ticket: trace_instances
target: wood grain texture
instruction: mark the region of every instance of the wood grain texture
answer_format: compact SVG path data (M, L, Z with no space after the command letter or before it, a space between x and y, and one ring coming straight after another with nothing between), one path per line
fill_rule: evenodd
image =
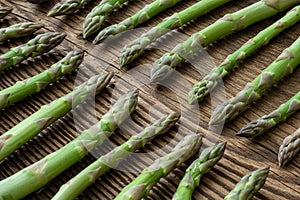
M184 26L177 31L164 36L151 50L147 50L142 56L130 65L129 70L118 71L118 58L123 46L145 30L137 30L127 37L117 37L97 46L93 45L90 40L82 40L80 36L83 19L87 14L100 0L95 1L75 15L50 18L45 15L58 0L52 1L44 5L36 5L18 0L0 0L2 5L14 7L13 13L0 22L0 28L22 21L36 21L44 24L45 28L42 32L47 30L63 32L67 33L67 39L59 46L47 54L25 62L0 74L0 90L8 87L18 81L32 76L41 72L64 56L69 50L78 48L86 51L85 59L79 72L71 74L41 92L26 99L0 112L0 130L2 134L8 130L38 109L42 105L48 103L72 90L75 80L81 80L86 76L104 71L113 71L117 73L111 86L95 98L95 109L91 100L80 106L45 130L0 164L0 180L4 179L12 174L33 163L66 144L78 135L78 131L87 128L97 121L111 107L112 103L122 94L140 83L140 102L136 111L130 120L125 123L121 127L111 139L112 144L97 148L97 152L107 152L115 145L119 145L128 139L129 135L141 130L164 113L175 111L182 111L183 117L179 125L167 134L156 139L140 151L150 153L148 157L142 159L133 157L123 165L123 170L130 169L141 170L157 158L163 155L175 145L179 139L177 132L187 134L194 132L209 134L207 125L213 109L212 103L219 99L213 95L205 99L198 107L189 107L186 102L186 94L191 85L195 83L209 71L214 65L222 62L227 56L260 31L281 17L280 15L251 26L244 30L231 35L209 46L206 50L210 57L202 60L198 60L196 66L186 63L180 67L181 79L174 77L163 86L148 84L149 76L149 68L154 61L185 38L209 25L227 13L238 10L256 1L255 0L233 1ZM300 199L300 156L282 169L277 168L277 155L280 144L285 137L295 131L299 126L300 113L296 113L284 123L277 126L264 135L254 140L235 137L235 133L246 123L272 111L298 91L299 87L300 70L297 69L294 74L282 82L254 105L232 122L225 125L219 140L228 142L225 154L216 167L202 179L201 184L194 193L193 199L223 199L245 173L260 167L270 165L271 169L267 182L254 199ZM299 23L276 38L241 64L239 68L224 80L226 98L232 97L257 75L300 35L300 25ZM137 172L132 173L116 170L111 170L83 193L78 199L113 199L120 191L126 185L137 176ZM63 183L67 181L85 167L96 159L94 153L89 155L56 178L48 185L36 193L30 195L25 199L50 199ZM171 199L190 161L175 170L153 187L147 199ZM151 0L131 2L110 15L103 27L116 23L135 13ZM164 18L193 4L197 0L185 0L141 26L145 28L156 25ZM6 52L9 48L27 42L29 37L7 43L1 44L0 53ZM206 146L211 142L205 140ZM83 76L78 78L78 74Z

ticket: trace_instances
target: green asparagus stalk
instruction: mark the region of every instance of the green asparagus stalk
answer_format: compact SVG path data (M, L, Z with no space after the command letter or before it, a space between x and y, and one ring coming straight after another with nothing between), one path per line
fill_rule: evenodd
M96 44L110 36L116 35L127 30L132 29L141 24L149 20L163 11L173 6L182 0L163 0L165 1L159 0L155 0L150 4L146 5L143 9L138 12L131 17L128 18L117 24L112 25L100 31L96 38L95 38L93 43Z
M0 19L4 18L6 16L10 13L12 12L12 8L8 7L0 7Z
M296 156L300 150L300 129L299 129L296 131L291 135L285 138L281 146L280 147L278 155L279 167L283 167L284 166Z
M57 194L51 200L69 200L74 199L89 186L95 182L95 180L107 172L109 169L118 167L121 161L125 160L129 156L131 152L134 152L145 144L153 139L158 135L164 134L171 128L172 128L179 119L180 115L176 114L171 114L162 118L150 126L145 129L140 133L136 135L131 137L128 141L99 158L99 159L90 165L69 181L61 187Z
M171 171L178 166L193 156L199 149L202 143L202 137L199 135L192 134L194 135L189 135L184 138L170 153L165 156L154 161L154 163L142 171L140 175L122 190L119 195L114 200L133 200L131 199L137 200L141 199L147 195L154 184L158 182L160 178L167 175Z
M104 89L109 82L113 75L111 73L109 74L93 76L86 82L76 88L68 94L54 101L48 105L43 105L40 109L8 131L0 136L0 161L12 153L19 148L25 143L51 124L64 115L73 108L84 101L93 94L98 93Z
M194 161L185 172L185 175L181 181L177 189L177 190L172 199L175 200L191 200L194 189L198 186L203 175L209 172L214 166L222 157L224 153L226 145L226 143L221 143L214 145L207 148L203 150L200 154L199 158Z
M53 16L65 15L69 15L73 14L77 11L85 6L92 1L90 0L62 0L62 1L58 3L48 12L48 16L55 17Z
M60 149L50 154L39 161L9 177L1 181L0 182L0 199L20 199L44 186L54 178L81 159L91 150L95 147L104 143L109 136L111 136L120 123L124 122L135 109L137 104L137 98L138 94L136 90L121 97L113 106L102 118L99 123L84 131L75 139Z
M282 18L270 26L259 33L253 38L247 42L240 48L232 54L227 57L224 62L217 67L212 69L210 73L206 76L199 82L194 85L188 96L188 100L190 104L196 103L198 101L202 101L206 95L217 86L219 81L226 76L229 72L231 70L248 57L255 51L261 47L269 43L269 41L282 32L288 28L292 26L300 20L300 6L296 6Z
M187 40L182 43L178 44L171 52L164 55L154 63L151 72L150 76L152 82L158 82L163 80L174 72L178 66L186 61L186 59L190 58L196 55L202 47L206 46L232 33L245 28L255 23L275 15L299 3L300 0L292 0L288 1L284 0L262 0L234 13L228 14L214 23L202 30L194 34Z
M19 101L32 94L39 92L51 83L58 81L61 77L75 70L80 65L83 60L84 53L80 50L76 50L68 53L63 59L58 62L54 64L47 70L33 77L23 81L18 82L14 85L1 91L0 92L0 110L15 103Z
M240 130L237 134L238 136L247 137L255 137L260 135L266 132L273 127L280 123L284 121L294 113L300 109L300 90L298 93L286 102L281 105L280 107L269 114L262 117L249 123Z
M62 33L52 32L48 32L46 33L37 35L34 39L31 40L27 43L10 49L7 53L0 55L0 72L1 72L10 67L18 64L30 57L35 57L43 54L49 51L61 43L64 38L65 38L66 34Z
M200 0L200 1L180 12L176 13L169 17L164 19L161 23L147 31L147 32L131 42L123 48L122 53L120 57L120 63L121 67L123 67L137 58L141 55L148 45L155 41L160 37L166 34L170 30L178 28L183 25L204 14L232 0L213 0L215 1L207 0Z
M244 176L241 180L235 187L224 199L225 200L249 200L261 189L265 182L269 172L269 167L264 167L266 168L261 168L252 172L251 172Z
M101 26L106 18L114 9L118 8L123 4L129 0L102 0L100 3L100 4L93 8L93 9L86 17L83 26L83 37L86 38L96 33L101 27Z
M211 118L210 124L217 124L224 121L229 121L235 118L251 104L261 98L261 96L275 84L279 82L283 78L292 73L295 68L300 64L300 54L298 53L300 50L300 36L291 46L284 50L280 56L270 65L266 68L251 82L247 84L243 90L239 92L236 96L224 102L217 107L214 111Z
M39 24L31 22L26 22L22 23L19 23L5 28L1 28L0 31L0 42L3 42L11 39L15 39L31 35L32 34L36 31L43 27L41 24Z

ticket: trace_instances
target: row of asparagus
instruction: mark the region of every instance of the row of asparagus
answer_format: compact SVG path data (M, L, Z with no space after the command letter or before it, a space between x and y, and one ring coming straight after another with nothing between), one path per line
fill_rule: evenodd
M134 111L138 103L138 91L136 90L121 96L108 112L102 116L101 120L90 128L84 131L75 139L61 148L33 164L0 182L0 195L1 199L19 199L43 187L54 178L81 159L97 146L102 144L114 133L118 126L128 118ZM95 90L97 95L107 86L114 74L108 73L94 76L68 94L52 102L51 104L43 106L36 112L5 133L0 138L0 159L2 160L55 121L71 110L72 105L76 106L81 103L94 94ZM117 147L108 153L102 156L61 187L53 199L74 199L97 179L111 169L116 167L132 153L139 149L157 136L165 133L171 129L179 119L180 115L173 113L158 120L138 134L131 137L128 141ZM198 134L192 134L183 138L181 142L167 155L154 161L154 163L142 171L140 175L120 192L116 199L140 199L148 194L153 185L177 167L192 157L199 150L202 143L202 136ZM191 164L179 185L173 199L191 199L194 189L199 185L201 177L210 171L213 167L221 158L225 149L225 143L219 143L201 151L198 158ZM236 186L225 199L241 199L250 199L263 185L267 177L269 168L263 168L246 175Z

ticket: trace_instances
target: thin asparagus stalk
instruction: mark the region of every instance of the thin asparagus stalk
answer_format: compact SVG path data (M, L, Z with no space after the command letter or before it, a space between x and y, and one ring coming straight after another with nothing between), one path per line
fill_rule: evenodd
M294 113L300 109L300 90L299 92L285 103L283 103L280 107L269 114L262 117L249 123L240 130L237 134L238 136L247 137L255 137L260 135L266 132L273 127L280 123L284 121Z
M150 4L146 5L143 9L138 12L131 17L128 18L117 24L112 25L106 28L99 32L99 33L94 40L93 43L96 44L110 36L116 35L125 31L128 30L132 29L141 24L149 20L163 11L173 6L182 0L165 0L163 1L159 0L155 0Z
M211 91L217 86L219 81L227 75L231 70L248 57L255 51L261 47L269 43L269 41L282 32L288 28L292 26L300 20L300 6L296 6L282 18L273 24L257 34L254 38L251 39L242 46L232 54L227 57L219 66L212 69L210 73L206 76L199 82L194 85L188 96L188 100L190 104L196 103L198 101L202 101L209 93Z
M191 200L194 189L198 186L203 175L209 172L214 166L222 157L224 153L226 145L227 144L223 142L209 147L203 150L200 154L199 158L194 161L185 172L185 175L181 181L177 189L177 190L172 199L175 200Z
M178 166L193 156L199 149L202 143L202 136L194 134L193 135L189 135L185 137L181 141L170 153L165 156L154 161L154 163L142 171L140 175L122 190L119 195L114 200L133 200L131 199L137 200L141 199L146 196L155 183L157 183L161 177L165 176L171 171Z
M241 180L235 187L224 199L225 200L249 200L261 189L265 182L269 172L269 167L264 167L266 168L261 168L252 172L251 172L244 176Z
M186 61L186 59L190 58L196 55L202 47L206 46L230 34L240 30L244 29L250 25L268 18L277 14L299 3L300 0L292 0L288 1L284 0L262 0L243 9L233 13L225 15L225 16L209 26L202 30L194 34L187 40L182 43L178 44L170 53L165 54L153 64L150 76L152 82L158 82L163 80L174 72L178 66Z
M120 62L121 68L125 66L134 60L141 55L148 45L155 41L160 37L166 34L170 30L178 28L183 25L196 18L201 16L206 13L232 0L213 0L215 1L207 0L200 0L200 1L180 12L176 13L169 17L164 19L161 23L151 29L144 34L143 34L138 38L134 40L127 45L123 48L122 53L120 57Z
M23 23L19 23L5 28L1 28L0 31L0 42L3 42L11 39L15 39L31 35L32 34L36 31L43 27L43 25L31 22L25 22Z
M284 166L296 156L300 150L300 129L299 129L296 131L291 135L285 138L281 146L280 147L278 155L279 167L283 167Z
M58 81L62 77L67 74L75 70L80 65L83 60L84 53L80 50L76 50L68 53L63 59L58 62L54 64L47 70L35 76L23 81L18 82L14 85L1 91L0 92L0 110L15 103L19 101L32 94L39 92L51 83Z
M69 15L73 14L77 11L85 6L93 0L62 0L62 1L58 3L48 12L48 16L55 17L53 16L65 15Z
M266 68L251 82L247 84L243 90L239 92L236 96L224 102L217 107L214 111L211 118L210 124L217 124L224 121L229 121L235 118L251 104L260 99L262 95L266 93L267 90L271 89L273 85L277 83L283 78L292 73L295 68L300 64L300 54L298 53L300 50L300 36L291 46L284 50L280 56L270 65Z
M0 161L12 153L19 148L25 143L37 135L41 131L47 127L58 119L63 116L69 111L76 106L84 101L96 92L96 94L102 91L106 86L109 82L113 75L111 73L103 75L98 75L91 77L88 81L77 87L73 91L66 95L58 99L47 105L42 106L39 110L0 136Z
M101 27L101 26L106 18L114 9L118 8L123 4L129 0L102 0L100 3L100 4L93 8L93 9L86 17L83 26L83 37L86 38L98 32Z
M150 126L145 129L140 133L132 137L126 142L120 146L114 149L108 153L102 156L96 161L90 165L69 181L61 187L57 194L51 200L69 200L74 199L81 193L89 186L95 182L95 180L107 172L109 169L117 167L121 161L125 160L130 154L130 152L134 152L145 144L153 139L157 136L165 133L174 126L179 119L180 115L174 113L160 119Z
M66 34L62 33L52 32L48 32L46 33L37 35L34 39L31 40L27 43L10 49L7 53L0 55L0 72L1 72L10 67L18 64L30 57L35 57L43 54L49 51L61 43L66 36Z
M12 8L8 7L0 7L0 19L4 18L6 16L10 13L12 12Z
M0 199L20 199L33 192L41 188L65 170L80 160L91 150L98 145L103 144L108 137L112 135L120 123L124 122L135 109L137 104L137 98L138 94L136 90L122 96L102 118L99 123L84 131L75 139L60 149L50 154L39 161L9 177L1 181L0 182Z

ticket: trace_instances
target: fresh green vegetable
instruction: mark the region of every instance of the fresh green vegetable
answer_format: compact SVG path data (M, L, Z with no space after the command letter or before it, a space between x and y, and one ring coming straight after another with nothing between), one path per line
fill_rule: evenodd
M248 57L254 52L261 47L269 43L269 41L282 32L288 28L292 26L300 20L300 6L296 6L282 18L277 21L276 22L259 33L253 38L247 42L240 48L226 58L224 62L222 62L219 66L212 69L210 73L206 76L199 82L194 85L192 89L189 93L188 100L190 104L196 103L198 101L202 101L209 93L211 91L218 85L219 81L227 75L231 70Z
M285 138L281 146L280 147L278 155L279 165L279 167L283 167L284 166L296 156L300 150L300 129L299 129L296 131L291 135Z
M275 84L279 82L283 78L292 73L295 68L300 65L300 54L298 53L300 50L300 36L293 44L282 52L282 53L273 63L263 70L261 74L256 77L253 81L247 84L245 88L241 91L234 97L226 101L221 104L215 109L211 118L210 124L216 124L224 121L229 121L233 119L237 116L243 111L251 104L261 98L261 96Z
M154 0L152 3L147 5L141 10L132 16L128 18L117 24L112 25L102 30L97 36L94 41L94 45L110 36L116 35L127 30L132 29L141 24L149 20L160 13L169 8L173 6L177 3L181 1L182 0Z
M185 137L181 141L170 153L165 156L154 161L154 163L142 171L140 175L122 190L119 195L114 200L133 200L131 199L137 200L141 199L146 196L155 183L157 183L161 177L165 176L172 170L179 165L193 156L199 149L202 143L202 136L194 134L193 135L189 135Z
M164 55L154 63L151 72L150 76L152 82L158 82L163 80L174 72L179 65L183 63L188 59L196 55L203 47L208 45L232 33L245 28L257 22L261 21L277 14L299 3L300 3L300 0L292 0L288 1L284 0L262 0L245 8L233 13L225 15L225 16L214 23L210 25L204 29L194 34L187 40L182 43L178 44L171 52Z
M10 49L7 53L0 55L0 72L12 66L14 66L20 63L26 59L30 57L35 57L45 53L49 51L58 45L62 42L66 35L66 34L62 33L52 32L48 32L46 33L37 35L34 39L31 40L27 43Z
M118 8L123 4L129 0L102 0L100 3L100 4L93 8L93 9L86 17L83 26L83 37L86 38L96 33L101 27L101 26L106 18L114 9Z
M60 149L28 167L5 179L0 182L0 199L20 199L44 186L58 175L81 159L91 150L98 145L103 144L107 138L113 134L115 129L123 122L124 122L135 109L138 101L137 97L138 95L137 91L134 91L122 96L102 118L99 123L84 131L75 139ZM97 80L98 77L91 78ZM110 75L106 75L107 78Z
M23 81L18 82L12 86L1 91L0 92L0 110L15 103L19 101L32 94L39 92L51 83L58 81L62 77L67 74L75 70L80 65L83 60L84 53L80 50L76 50L68 53L63 59L58 62L54 64L47 70L35 76L30 78Z
M76 106L84 101L92 95L100 92L104 89L109 82L113 75L110 73L103 75L98 75L91 77L88 81L77 87L73 91L66 95L60 98L55 100L48 105L43 105L40 109L8 131L0 136L0 161L12 153L19 148L25 143L37 135L41 131L47 127L58 119L63 116L69 111Z
M152 28L144 34L139 37L131 42L123 48L122 53L120 57L120 64L122 68L127 64L131 62L141 55L148 45L155 41L160 37L166 34L170 30L178 28L183 25L204 14L232 0L200 0L200 1L180 12L176 13L169 17L164 19L163 21L156 26Z
M48 12L48 16L55 17L53 16L65 15L69 15L73 14L77 11L85 6L93 0L63 0L58 3Z
M165 117L164 117L157 121L153 124L145 129L140 133L131 137L128 141L121 145L122 146L117 147L108 153L102 156L97 160L86 168L73 178L61 187L57 194L51 200L67 200L74 199L89 186L95 182L95 180L107 172L109 169L117 167L121 162L129 156L131 152L134 152L145 144L153 139L157 136L165 133L171 128L172 128L179 119L180 115L176 114L171 114Z
M261 189L265 182L269 172L269 167L264 167L266 168L261 168L252 172L251 172L244 176L241 180L235 187L224 199L225 200L249 200Z
M237 134L238 136L247 137L255 137L260 135L266 132L273 127L280 123L284 121L294 113L300 109L300 90L298 93L286 102L281 105L280 107L269 114L251 122L242 128Z
M0 31L0 42L3 42L11 39L15 39L31 35L32 34L36 31L43 27L41 24L39 24L31 22L26 22L22 23L19 23L5 28L1 28Z
M185 172L185 175L181 181L177 189L177 190L172 199L175 200L190 200L192 199L192 195L196 187L199 186L200 180L204 174L208 173L214 166L222 157L224 153L226 145L226 143L220 143L215 145L214 145L207 148L203 150L200 154L199 158L194 161Z

